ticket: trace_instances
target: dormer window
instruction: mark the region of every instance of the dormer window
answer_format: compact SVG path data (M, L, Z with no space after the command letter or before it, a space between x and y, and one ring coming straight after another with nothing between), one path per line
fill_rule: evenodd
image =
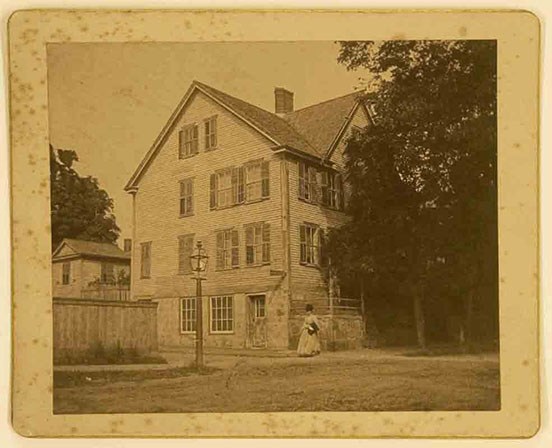
M217 117L215 116L208 119L204 121L205 131L205 150L211 150L216 148L217 144Z

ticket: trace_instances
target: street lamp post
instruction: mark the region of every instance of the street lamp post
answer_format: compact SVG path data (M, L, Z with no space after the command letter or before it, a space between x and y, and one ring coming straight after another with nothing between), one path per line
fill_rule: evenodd
M206 270L208 259L206 252L202 245L202 241L197 241L196 246L190 258L191 265L192 269L195 273L196 287L196 367L198 370L202 368L204 364L203 347L203 322L202 299L202 288L201 284L202 280L206 280L206 278L202 277L202 273Z

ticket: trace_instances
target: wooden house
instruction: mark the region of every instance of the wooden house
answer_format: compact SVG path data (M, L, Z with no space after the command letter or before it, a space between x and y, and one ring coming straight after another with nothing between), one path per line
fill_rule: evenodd
M131 259L130 250L126 252L113 244L107 243L102 243L66 238L61 242L52 254L52 271L53 293L54 298L66 298L116 300L130 300L130 290L128 282ZM125 241L125 245L130 249L129 241Z
M360 96L354 93L297 110L293 109L293 93L283 88L275 88L275 113L270 112L202 83L194 81L125 187L133 198L133 222L132 291L134 299L151 299L159 303L158 318L159 344L167 346L194 346L196 285L192 277L189 257L196 242L201 240L210 258L203 285L204 336L206 347L279 348L295 347L301 327L306 303L313 304L322 324L321 336L325 348L351 348L359 345L364 330L358 297L340 297L339 288L332 287L323 246L325 232L344 223L347 217L343 211L348 189L343 179L345 141L354 126L362 128L371 123L371 112Z

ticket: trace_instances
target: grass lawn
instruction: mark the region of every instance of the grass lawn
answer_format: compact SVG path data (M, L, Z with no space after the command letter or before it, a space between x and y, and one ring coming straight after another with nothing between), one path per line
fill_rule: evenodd
M84 413L214 412L339 411L412 411L435 410L500 410L499 366L497 361L456 356L452 358L410 358L401 356L377 358L342 357L326 354L312 359L255 360L251 358L236 361L228 368L211 368L199 375L189 368L171 369L163 371L79 373L56 372L54 383L54 414Z

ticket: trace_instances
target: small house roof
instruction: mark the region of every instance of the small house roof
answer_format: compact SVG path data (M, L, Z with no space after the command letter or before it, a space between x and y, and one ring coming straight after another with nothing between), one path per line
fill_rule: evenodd
M130 254L123 251L117 246L113 244L66 238L60 244L53 253L53 258L56 258L64 246L68 246L76 255L98 258L114 258L124 260L130 260L131 258Z

